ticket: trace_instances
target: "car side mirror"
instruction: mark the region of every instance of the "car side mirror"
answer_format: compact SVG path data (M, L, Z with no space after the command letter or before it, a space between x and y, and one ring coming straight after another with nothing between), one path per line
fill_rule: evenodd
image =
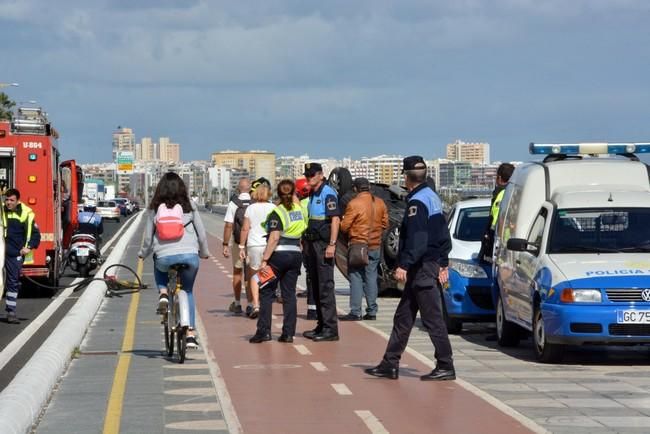
M529 252L535 254L538 252L539 248L538 246L529 243L528 240L520 238L510 238L507 242L506 246L508 250L524 252Z
M519 251L526 251L528 247L528 241L525 239L515 238L511 238L507 241L507 245L506 245L508 250Z

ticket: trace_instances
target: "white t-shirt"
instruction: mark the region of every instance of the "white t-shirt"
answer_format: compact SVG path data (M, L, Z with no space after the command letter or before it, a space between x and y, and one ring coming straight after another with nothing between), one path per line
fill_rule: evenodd
M247 247L262 246L266 246L267 242L265 237L267 234L265 230L262 226L262 224L266 219L268 215L275 207L274 203L264 202L257 202L248 206L245 212L245 217L249 219L251 227L247 241Z
M235 215L237 210L237 205L231 200L228 204L226 212L224 219L224 222L229 223L234 223L235 219ZM246 200L251 201L250 193L242 193L238 195L238 199L242 201Z

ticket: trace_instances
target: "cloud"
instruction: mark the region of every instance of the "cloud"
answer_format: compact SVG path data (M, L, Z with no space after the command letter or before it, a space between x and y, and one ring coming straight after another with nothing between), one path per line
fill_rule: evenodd
M491 141L497 154L537 136L581 135L625 136L627 131L645 132L636 125L649 112L646 108L649 47L646 43L650 3L639 0L555 0L433 1L429 0L229 1L160 1L0 0L0 35L6 43L1 81L19 81L22 87L12 90L19 100L36 99L43 102L56 119L70 149L86 156L83 144L110 141L110 129L119 124L134 126L138 135L178 135L189 156L202 157L207 141L212 148L231 143L275 147L285 144L300 151L307 144L327 144L330 156L352 150L360 154L419 146L436 155L447 141L466 136Z

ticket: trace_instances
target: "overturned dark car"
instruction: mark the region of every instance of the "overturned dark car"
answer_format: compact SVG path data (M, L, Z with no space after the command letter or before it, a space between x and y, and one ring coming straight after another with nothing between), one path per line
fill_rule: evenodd
M385 202L388 211L389 225L383 236L381 251L381 257L378 271L379 277L379 288L380 292L399 287L393 276L393 272L397 265L397 255L399 243L399 232L406 206L405 198L409 192L403 187L376 183L371 183L371 193ZM352 188L352 177L347 168L334 168L329 176L328 183L339 192L340 203L343 210L355 195ZM347 270L348 266L347 255L348 251L346 234L339 233L336 252L336 266L343 275L348 278Z

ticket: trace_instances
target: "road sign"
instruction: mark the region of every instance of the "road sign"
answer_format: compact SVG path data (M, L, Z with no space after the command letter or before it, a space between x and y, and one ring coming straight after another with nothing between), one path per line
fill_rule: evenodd
M134 154L132 151L121 151L117 153L117 173L121 175L129 174L133 174Z

